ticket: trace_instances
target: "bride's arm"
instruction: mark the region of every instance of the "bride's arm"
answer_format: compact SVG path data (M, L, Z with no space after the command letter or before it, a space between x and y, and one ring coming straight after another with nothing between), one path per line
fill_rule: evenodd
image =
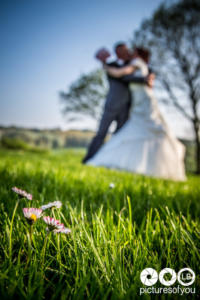
M137 67L132 65L129 65L121 68L111 67L105 64L104 63L104 68L108 73L110 75L117 78L127 75L131 74L132 73L136 70Z

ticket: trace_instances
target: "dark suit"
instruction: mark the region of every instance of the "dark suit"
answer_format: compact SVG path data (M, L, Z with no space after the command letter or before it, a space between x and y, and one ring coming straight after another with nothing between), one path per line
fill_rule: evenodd
M129 84L131 82L144 84L146 83L146 79L142 77L136 77L132 74L119 78L115 78L108 75L109 89L106 100L103 114L100 123L98 131L96 135L93 139L89 147L88 152L86 156L83 161L84 163L93 156L98 151L102 144L108 131L110 125L113 121L117 122L116 132L123 126L128 119L130 107L132 99L131 98L131 94L129 88ZM115 62L108 65L113 66L120 68L127 64L120 66Z

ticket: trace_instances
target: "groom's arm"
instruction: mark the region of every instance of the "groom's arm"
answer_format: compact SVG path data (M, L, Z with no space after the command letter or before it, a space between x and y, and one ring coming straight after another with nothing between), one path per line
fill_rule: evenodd
M134 73L127 75L126 75L122 77L121 78L122 81L128 83L136 83L145 84L149 84L149 77L147 77L151 74L155 74L154 73L153 69L149 67L148 70L149 68L148 76L142 77L144 76L135 76Z
M137 76L133 75L135 74L133 72L132 74L126 75L122 77L119 78L113 77L116 81L117 80L122 81L126 83L133 83L148 84L148 82L147 77ZM115 67L120 68L120 67L117 63L116 61L112 61L114 62L106 63L106 65L113 67ZM109 75L111 77L113 76Z
M142 77L144 76L135 76L134 73L118 78L113 77L113 79L121 81L128 84L131 83L136 83L148 85L149 87L153 87L155 76L152 69L149 68L149 72L148 76ZM106 65L120 68L116 61L112 61L114 62L106 63ZM108 76L112 78L111 74L110 76L109 74Z
M122 80L124 82L129 83L127 84L132 83L146 84L148 87L153 88L154 85L155 75L154 73L150 73L147 77L138 77L131 75L127 75L119 79Z
M154 85L155 75L153 70L149 68L149 72L148 76L144 77L140 76L135 76L134 73L129 75L124 76L120 78L122 81L129 84L129 83L133 83L146 84L150 87L153 87Z
M133 75L135 74L129 74L131 75L126 75L120 78L121 81L128 83L134 83L147 84L148 82L148 81L147 77L137 76Z

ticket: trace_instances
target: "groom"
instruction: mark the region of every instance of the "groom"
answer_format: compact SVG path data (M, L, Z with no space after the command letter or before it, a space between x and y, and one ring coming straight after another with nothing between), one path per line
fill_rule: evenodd
M119 78L114 78L108 75L109 89L106 100L104 110L97 134L93 139L90 145L87 153L82 162L82 163L86 163L89 159L93 157L99 149L103 143L109 128L112 122L115 121L117 122L115 133L123 126L128 119L132 99L131 98L131 94L129 88L129 82L138 83L152 85L152 78L150 74L148 77L136 77L132 74ZM115 48L115 52L117 56L117 60L111 63L107 63L108 65L120 68L126 65L130 62L131 58L130 52L125 43L118 43ZM98 59L103 63L105 63L110 54L106 49L102 49L97 52L96 57Z

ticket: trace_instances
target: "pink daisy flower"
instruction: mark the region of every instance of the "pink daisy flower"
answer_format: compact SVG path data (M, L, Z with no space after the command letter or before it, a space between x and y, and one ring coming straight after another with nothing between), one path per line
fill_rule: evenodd
M36 220L42 216L42 211L43 213L42 209L34 208L23 208L23 213L25 218L27 219L28 223L32 225L35 221L36 223Z
M32 194L28 193L27 192L16 187L12 187L12 191L13 191L19 195L20 196L24 198L27 198L28 200L32 200Z
M66 229L63 223L60 223L60 221L55 219L48 216L44 216L46 217L43 217L44 222L46 223L48 227L47 226L47 231L53 231L55 233L63 233L67 234L71 232L71 230L67 228Z
M60 201L53 201L55 202L51 202L45 205L41 206L41 208L43 211L49 208L61 208L62 204Z
M62 233L67 234L71 233L71 229L67 228L64 227L64 228L57 230L56 233L60 233L58 232Z

